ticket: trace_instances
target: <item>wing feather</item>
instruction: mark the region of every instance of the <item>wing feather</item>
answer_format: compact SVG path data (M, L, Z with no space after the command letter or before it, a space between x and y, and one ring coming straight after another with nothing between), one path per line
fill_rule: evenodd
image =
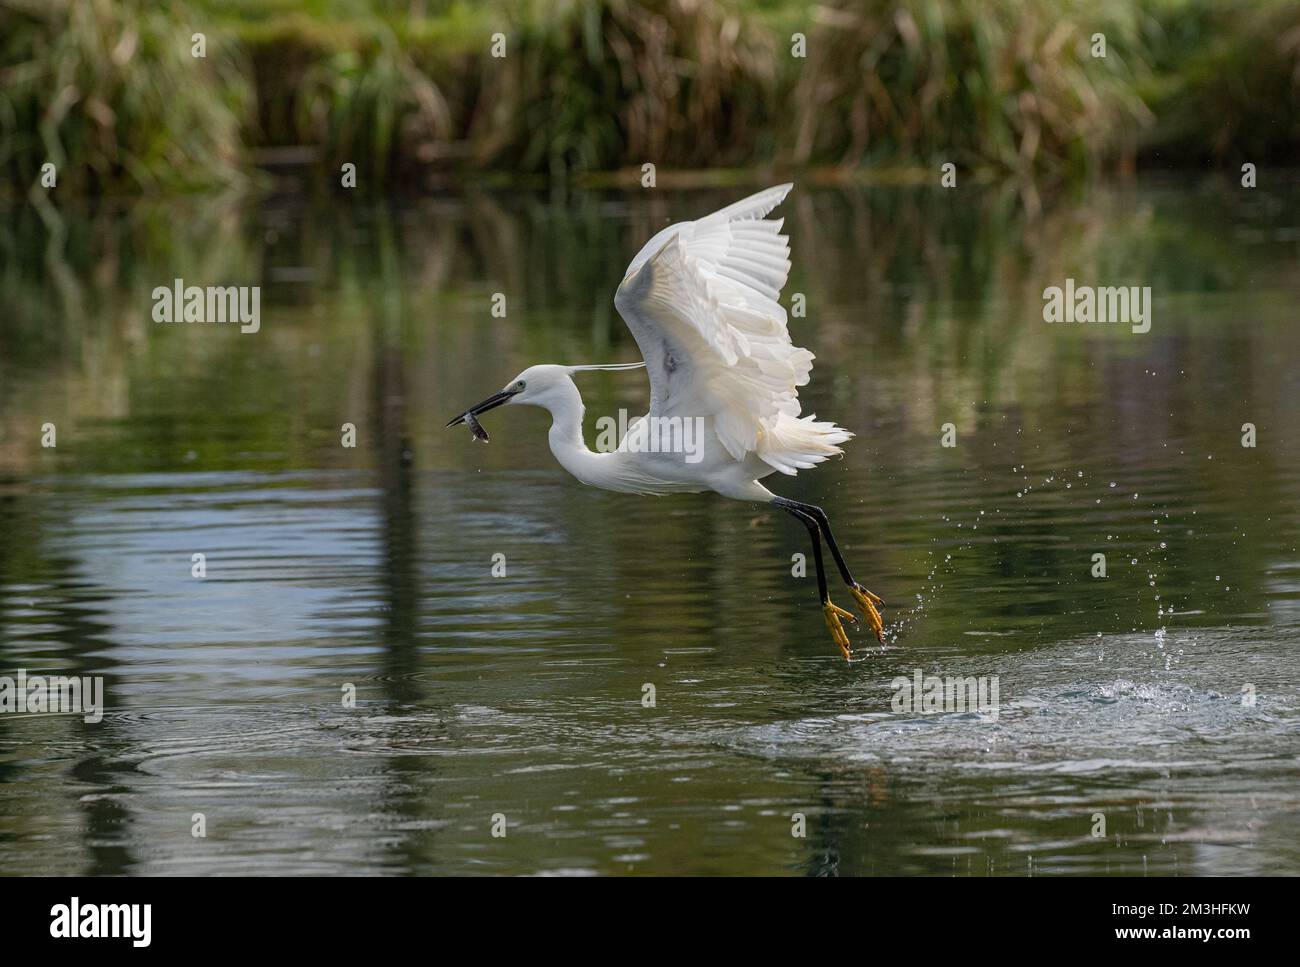
M643 353L652 383L651 415L712 418L718 437L736 461L753 452L775 469L789 474L841 452L838 446L852 435L831 423L799 416L798 387L807 384L814 357L810 351L791 344L787 314L778 301L790 269L788 238L781 233L784 219L765 219L790 190L789 184L768 189L694 222L679 223L657 234L633 260L614 300Z

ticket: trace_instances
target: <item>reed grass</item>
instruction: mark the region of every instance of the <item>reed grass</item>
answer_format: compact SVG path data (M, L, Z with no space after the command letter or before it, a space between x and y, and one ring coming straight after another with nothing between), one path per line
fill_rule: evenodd
M306 146L331 178L347 160L364 170L361 185L379 189L429 174L454 177L493 173L563 179L656 164L660 173L759 166L934 170L943 161L1004 176L1064 178L1137 165L1145 158L1219 164L1241 157L1300 163L1300 0L828 0L501 0L476 5L457 0L0 0L0 166L11 194L34 183L44 160L60 165L60 184L73 190L134 192L239 183L269 147ZM190 57L189 36L201 28L209 38L207 59ZM507 57L490 56L494 34L505 35ZM1092 56L1092 36L1106 34L1106 57ZM792 56L794 33L806 36L807 57Z
M191 56L191 36L203 18L181 4L143 0L0 0L0 168L11 188L25 189L38 182L43 163L55 163L59 186L72 192L125 190L136 192L240 183L246 178L240 122L253 105L241 48L210 34L205 59Z

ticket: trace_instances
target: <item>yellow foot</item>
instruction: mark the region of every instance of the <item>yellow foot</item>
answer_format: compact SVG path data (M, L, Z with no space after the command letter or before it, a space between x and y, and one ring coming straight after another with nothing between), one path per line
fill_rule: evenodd
M847 619L857 625L858 618L850 612L840 608L828 600L823 603L823 611L825 620L834 640L847 660L851 658L850 642L841 622L841 618Z
M849 591L857 601L867 625L881 643L884 641L883 634L884 627L882 618L876 606L883 606L884 602L880 597L859 585L849 586Z

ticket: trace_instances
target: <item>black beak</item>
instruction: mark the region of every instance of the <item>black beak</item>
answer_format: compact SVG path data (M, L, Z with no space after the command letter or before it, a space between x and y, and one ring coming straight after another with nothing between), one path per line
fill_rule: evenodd
M517 390L504 390L493 395L472 407L468 410L449 421L445 427L451 427L466 421L467 417L473 417L500 406L517 394Z

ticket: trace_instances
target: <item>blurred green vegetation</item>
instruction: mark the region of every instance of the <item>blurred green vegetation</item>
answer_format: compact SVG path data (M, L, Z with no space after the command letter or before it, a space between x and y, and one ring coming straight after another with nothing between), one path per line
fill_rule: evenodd
M836 0L828 4L775 0L504 0L475 4L452 0L0 0L0 167L11 190L26 190L47 160L58 164L63 189L138 192L241 182L258 166L293 159L333 181L342 162L358 164L360 188L485 173L561 178L637 170L647 160L667 171L772 166L826 167L850 175L868 170L931 169L947 160L980 173L1067 177L1140 164L1295 163L1300 151L1300 0ZM190 56L193 33L207 35L207 57ZM1093 57L1092 37L1106 37L1106 57ZM504 37L506 57L491 56L495 34ZM796 33L806 37L806 57L792 53Z
M55 163L61 187L93 190L203 187L240 182L247 158L242 124L254 102L241 46L223 37L213 37L204 59L191 57L188 24L199 19L176 5L99 0L5 0L0 5L0 170L13 188L38 184L42 163Z

